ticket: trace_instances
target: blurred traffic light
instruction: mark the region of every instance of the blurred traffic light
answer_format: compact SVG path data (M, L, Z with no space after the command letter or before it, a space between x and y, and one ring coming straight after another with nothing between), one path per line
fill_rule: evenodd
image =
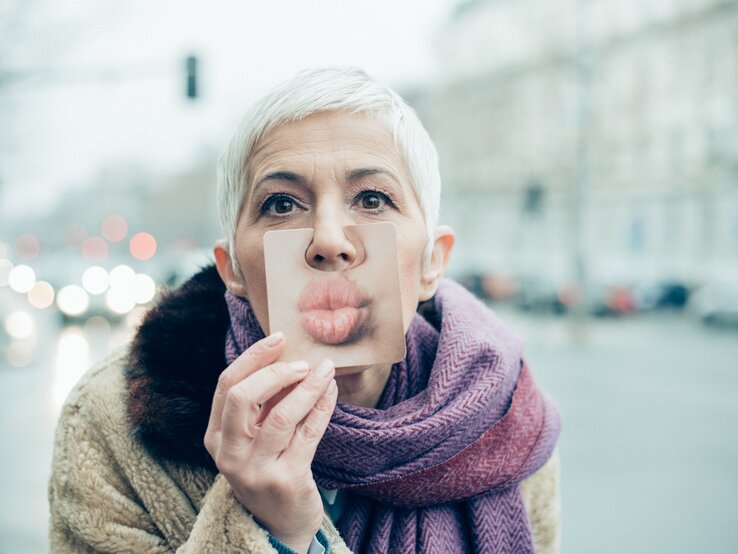
M185 59L186 71L186 94L187 98L193 100L198 98L198 65L199 61L197 57L192 54Z

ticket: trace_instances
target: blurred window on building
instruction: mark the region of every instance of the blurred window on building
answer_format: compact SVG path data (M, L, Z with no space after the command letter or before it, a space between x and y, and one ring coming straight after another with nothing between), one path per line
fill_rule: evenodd
M633 219L630 224L629 233L629 249L632 254L636 254L641 253L644 249L646 241L646 228L645 221L640 217Z
M197 99L199 94L198 87L198 68L199 62L198 57L191 55L185 59L186 75L186 96L189 100L193 100Z
M543 213L544 207L545 190L540 182L536 180L532 180L527 186L525 190L524 207L524 212L532 216L539 216Z

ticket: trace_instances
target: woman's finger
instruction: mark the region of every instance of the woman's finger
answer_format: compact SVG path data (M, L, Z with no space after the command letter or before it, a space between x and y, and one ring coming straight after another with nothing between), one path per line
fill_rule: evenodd
M298 361L289 363L281 362L271 364L255 372L232 387L226 398L223 411L221 425L221 444L241 441L245 437L253 439L260 410L260 406L282 390L292 385L307 375L310 365L304 361Z
M255 343L244 352L220 374L213 398L207 433L218 433L221 429L222 414L227 396L231 388L257 370L276 361L283 352L285 345L284 334L277 332Z
M333 362L327 359L322 362L286 396L278 403L272 407L268 415L264 420L254 443L252 454L257 457L272 458L278 455L287 448L298 425L310 412L328 387L335 373Z
M314 458L317 447L325 432L335 408L338 390L334 379L310 412L302 422L298 425L291 442L287 449L282 453L283 457L288 456L296 460L310 460Z

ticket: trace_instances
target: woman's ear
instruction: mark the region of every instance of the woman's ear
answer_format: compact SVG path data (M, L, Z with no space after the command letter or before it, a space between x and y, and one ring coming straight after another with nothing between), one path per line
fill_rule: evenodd
M229 291L235 295L247 298L246 289L242 279L233 266L233 262L229 252L227 243L223 238L215 242L213 250L215 258L217 270L223 282Z
M453 231L449 226L440 226L436 229L432 255L430 261L424 271L421 280L421 287L419 300L424 301L430 299L435 293L439 283L446 269L451 251L455 242L455 236Z

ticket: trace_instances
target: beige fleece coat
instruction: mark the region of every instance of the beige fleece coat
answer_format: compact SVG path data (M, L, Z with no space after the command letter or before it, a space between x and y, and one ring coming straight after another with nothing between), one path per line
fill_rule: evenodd
M49 487L50 514L50 549L55 553L99 552L132 553L256 553L277 552L271 547L266 533L235 498L229 485L222 475L214 476L205 470L195 470L157 463L132 436L126 409L126 391L122 368L125 359L119 355L111 358L86 374L67 399L57 428L52 474ZM559 552L559 462L556 452L549 462L520 485L532 526L537 552L551 554ZM331 552L340 553L350 552L326 514L323 529L331 543Z

